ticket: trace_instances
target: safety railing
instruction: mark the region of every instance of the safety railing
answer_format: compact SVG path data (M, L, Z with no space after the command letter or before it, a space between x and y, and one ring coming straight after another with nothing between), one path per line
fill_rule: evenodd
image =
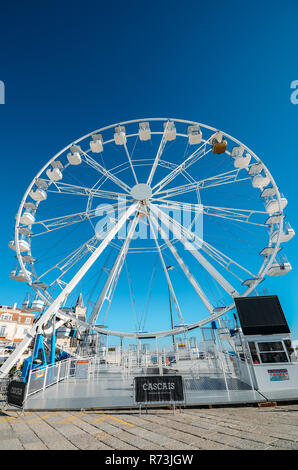
M10 380L10 378L6 377L0 379L0 406L2 401L2 403L6 402L8 387Z
M219 349L215 344L206 343L194 351L187 351L176 353L164 350L141 352L137 355L135 351L123 351L117 361L110 362L103 356L88 356L80 359L72 357L54 364L32 370L29 375L26 398L36 393L65 380L73 382L81 381L122 381L122 383L131 383L134 377L142 375L163 375L167 374L182 375L186 390L192 393L210 389L232 391L254 390L253 374L250 365L238 356Z
M69 373L71 364L71 359L65 359L67 360L60 361L54 364L40 367L30 371L27 386L27 397L31 395L63 380L69 377Z

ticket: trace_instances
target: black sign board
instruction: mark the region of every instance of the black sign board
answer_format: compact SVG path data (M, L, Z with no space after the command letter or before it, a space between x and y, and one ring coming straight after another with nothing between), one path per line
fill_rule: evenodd
M182 380L182 376L172 376L168 375L164 376L158 376L149 376L135 377L135 400L137 403L160 402L166 402L170 403L177 402L184 402L184 396Z
M251 335L258 334L267 335L279 333L290 333L290 331L277 295L271 295L269 296L243 297L236 298L234 299L242 329L244 335Z
M11 381L8 386L7 396L7 400L8 404L20 407L22 407L24 402L26 387L26 383L21 382L17 381Z

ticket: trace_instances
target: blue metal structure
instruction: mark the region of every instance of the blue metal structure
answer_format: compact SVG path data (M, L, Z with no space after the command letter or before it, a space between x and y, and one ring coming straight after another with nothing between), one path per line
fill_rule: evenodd
M47 365L47 360L44 347L44 342L43 340L44 338L42 334L38 334L36 338L35 344L34 346L33 355L28 357L23 363L22 374L21 376L24 382L27 382L30 370L32 369L33 370L38 367L46 367Z

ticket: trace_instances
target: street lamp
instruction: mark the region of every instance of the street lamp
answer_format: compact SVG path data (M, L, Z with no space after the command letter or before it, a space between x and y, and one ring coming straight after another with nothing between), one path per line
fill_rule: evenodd
M169 302L170 310L171 322L171 326L172 330L174 329L173 318L172 308L171 295L169 284L168 285ZM166 267L167 271L174 269L174 266L171 265ZM175 342L174 335L172 335L172 338L174 351L175 353Z

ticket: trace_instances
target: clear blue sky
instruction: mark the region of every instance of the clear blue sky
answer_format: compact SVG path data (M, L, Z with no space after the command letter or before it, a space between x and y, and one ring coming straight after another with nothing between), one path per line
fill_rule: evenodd
M298 6L296 0L282 0L240 2L236 0L218 1L170 1L148 2L131 0L125 3L116 0L111 3L94 1L56 1L46 2L29 0L11 2L1 5L0 26L0 78L6 85L6 105L0 105L0 150L2 166L2 191L0 246L0 304L20 303L26 290L24 286L9 279L8 274L13 265L13 256L7 245L13 234L14 218L24 191L41 166L54 154L73 140L99 127L124 120L153 116L167 116L199 121L224 130L248 145L260 156L273 174L278 185L289 201L286 211L287 219L298 230L297 162L298 106L290 103L291 82L298 79L298 41L297 28ZM296 237L283 249L294 269L287 277L271 279L264 286L273 294L278 294L294 335L298 339L297 312L297 276L298 257Z

